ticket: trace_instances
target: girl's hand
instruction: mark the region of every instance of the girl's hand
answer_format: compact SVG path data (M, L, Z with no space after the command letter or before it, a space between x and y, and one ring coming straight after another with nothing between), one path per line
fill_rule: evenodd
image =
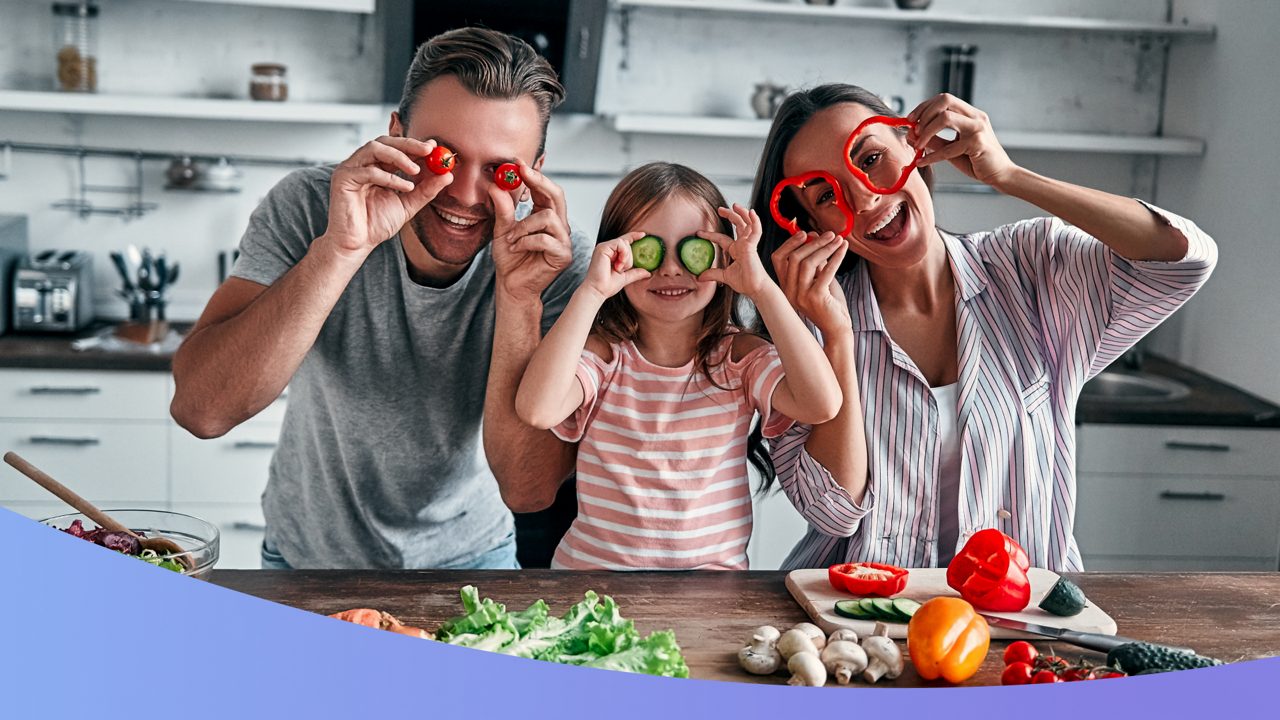
M651 273L645 269L633 267L633 259L631 251L631 243L646 235L638 231L629 233L596 246L581 288L598 293L601 300L611 297L628 285L650 277Z
M1004 180L1011 177L1018 168L1010 159L994 133L988 115L953 95L943 93L921 103L907 117L918 124L909 131L908 138L915 149L923 147L928 150L917 165L926 166L947 160L969 177L999 189ZM947 141L935 136L946 127L956 131L956 139Z
M721 248L723 256L722 267L709 268L698 276L698 280L720 282L728 286L738 293L753 299L772 283L759 259L757 247L762 234L762 224L756 212L735 203L731 208L718 208L718 214L730 222L734 229L735 239L722 233L711 231L698 231L697 236L711 241Z
M831 337L836 333L850 331L852 324L847 302L835 276L848 251L848 242L830 231L820 234L800 232L785 241L771 256L783 292L795 310L815 324L825 337Z

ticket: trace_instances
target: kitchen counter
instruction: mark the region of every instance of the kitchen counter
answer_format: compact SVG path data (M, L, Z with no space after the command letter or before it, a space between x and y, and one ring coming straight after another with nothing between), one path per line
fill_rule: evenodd
M1159 356L1148 356L1142 364L1141 372L1181 382L1190 389L1190 395L1177 400L1148 402L1119 402L1099 400L1083 396L1078 400L1076 423L1163 425L1280 428L1280 407L1234 386L1200 372ZM1117 363L1111 369L1121 372L1128 372Z
M327 614L358 607L371 607L391 613L405 623L432 631L461 611L458 590L469 583L510 610L521 610L539 598L546 600L554 614L562 614L589 589L615 597L625 618L634 620L640 634L668 628L674 630L693 678L783 684L786 675L756 677L739 670L735 656L759 624L773 624L781 629L808 619L784 586L785 572L753 572L627 573L536 570L320 571L223 570L212 573L212 583L311 612ZM1280 655L1280 573L1066 573L1088 596L1116 620L1120 635L1192 648L1228 662ZM995 641L979 672L966 685L999 685L1005 641ZM1082 656L1101 663L1103 654L1055 643L1052 651L1071 661ZM897 681L883 681L875 687L935 686L922 680L910 665ZM1033 641L1042 652L1049 652L1050 640Z
M137 350L119 350L107 351L100 348L93 348L81 351L74 350L71 345L75 340L92 336L115 324L101 321L74 335L26 334L11 334L0 336L0 368L28 368L82 370L158 371L170 372L173 352L154 351L138 344ZM184 333L190 328L191 322L173 323L172 328Z

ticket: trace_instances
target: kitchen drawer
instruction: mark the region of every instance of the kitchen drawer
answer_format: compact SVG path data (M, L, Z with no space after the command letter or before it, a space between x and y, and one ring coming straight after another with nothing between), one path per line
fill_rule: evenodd
M200 518L218 527L219 531L219 557L215 569L261 569L261 551L264 529L264 522L260 503L223 504L209 503L174 503L173 510Z
M1123 474L1130 473L1164 475L1216 476L1221 475L1264 476L1280 476L1280 430L1166 426L1142 426L1086 424L1078 429L1082 448L1078 456L1078 468L1081 473L1093 472Z
M1193 478L1172 476L1080 474L1074 534L1084 556L1197 557L1206 558L1269 559L1273 570L1280 562L1280 479L1244 478Z
M169 417L167 395L167 375L159 372L130 372L6 369L0 371L0 418L37 418L163 420Z
M171 448L170 473L174 502L258 503L267 481L269 467L280 433L279 424L253 422L243 423L220 438L204 440L195 437L176 425L170 425Z
M92 502L138 501L163 503L169 500L167 466L168 451L167 424L160 422L78 422L47 420L0 420L0 449L15 451L36 466ZM52 497L48 492L5 465L0 473L0 502L19 501L48 502Z

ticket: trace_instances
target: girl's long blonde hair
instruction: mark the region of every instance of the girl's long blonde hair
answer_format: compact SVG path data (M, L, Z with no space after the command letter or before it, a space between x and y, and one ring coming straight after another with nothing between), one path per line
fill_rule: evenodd
M705 203L708 218L715 221L717 231L733 237L732 225L717 214L717 208L729 206L723 195L709 179L687 166L665 162L652 162L634 169L619 182L606 201L597 238L598 245L631 231L636 221L661 201L679 196L697 203ZM704 310L696 341L694 364L697 371L717 388L726 389L715 380L714 369L729 359L729 353L717 358L714 353L726 336L747 329L738 308L737 295L728 285L719 284L710 302ZM605 300L598 313L594 326L595 333L610 344L636 340L638 336L638 315L623 291ZM774 476L774 470L757 424L748 442L748 459L769 483Z

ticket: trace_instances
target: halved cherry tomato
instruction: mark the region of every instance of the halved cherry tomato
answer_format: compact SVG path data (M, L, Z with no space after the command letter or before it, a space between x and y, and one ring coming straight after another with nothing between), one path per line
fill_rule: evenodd
M838 564L829 567L829 581L833 588L861 596L874 595L888 597L902 591L907 582L908 570L894 566L877 563L864 562Z
M450 149L442 145L437 145L427 157L427 168L433 173L437 175L442 175L451 172L456 165L458 156Z
M1024 641L1017 641L1012 643L1006 648L1003 659L1006 666L1016 662L1021 662L1029 665L1035 661L1039 654L1035 647L1031 643Z
M1031 683L1033 672L1031 666L1025 662L1018 661L1008 664L1002 673L1001 680L1001 685L1023 685Z
M1086 679L1091 680L1109 679L1127 677L1126 673L1110 667L1103 666L1093 668L1089 673Z

